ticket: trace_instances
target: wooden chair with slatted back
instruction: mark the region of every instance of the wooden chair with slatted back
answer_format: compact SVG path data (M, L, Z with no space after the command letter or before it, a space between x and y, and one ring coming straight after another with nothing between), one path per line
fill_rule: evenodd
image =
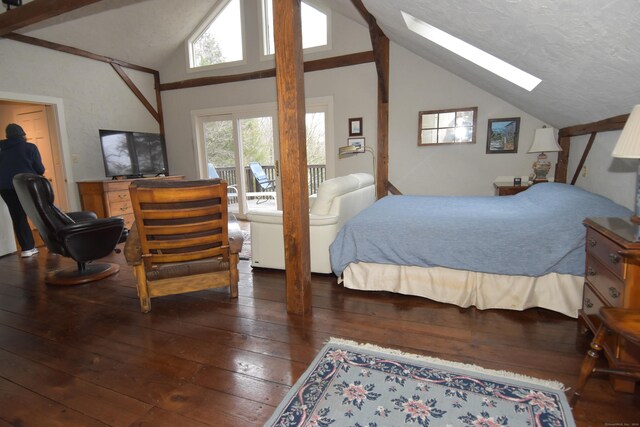
M238 296L238 254L242 246L241 232L236 229L236 235L230 237L234 244L230 245L229 226L229 215L227 211L227 184L222 179L192 181L138 180L130 185L130 194L135 217L135 226L131 231L125 253L128 263L133 265L142 312L150 312L150 298L229 286L232 299Z
M614 368L596 368L596 363L599 357L599 353L603 350L603 345L605 341L610 334L617 334L618 338L628 340L636 344L640 345L640 309L631 309L608 307L602 307L599 311L599 316L601 324L592 341L588 352L583 361L578 382L571 400L571 407L577 404L586 383L591 374L595 372L601 372L610 374L623 376L640 380L640 364L631 364Z

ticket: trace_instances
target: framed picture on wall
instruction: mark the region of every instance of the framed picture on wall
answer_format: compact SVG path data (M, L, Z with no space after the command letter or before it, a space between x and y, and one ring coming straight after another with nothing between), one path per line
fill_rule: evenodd
M356 148L358 149L354 152L360 153L364 153L365 151L365 138L363 137L350 137L352 138L348 138L348 145Z
M486 152L487 154L502 153L517 153L518 143L520 117L515 118L488 119L488 130Z
M358 136L362 136L363 134L363 119L361 118L350 118L349 121L349 136L351 137Z

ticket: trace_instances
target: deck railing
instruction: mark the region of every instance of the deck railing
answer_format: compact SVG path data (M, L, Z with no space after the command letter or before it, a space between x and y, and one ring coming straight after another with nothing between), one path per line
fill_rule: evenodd
M326 178L326 169L325 165L308 165L307 170L307 174L309 191L309 195L316 194L319 186ZM236 171L234 167L217 167L216 169L221 179L227 181L228 185L233 185L237 184ZM246 192L258 192L263 191L255 179L249 167L245 166L244 171L247 187ZM275 166L271 165L262 165L263 169L270 180L275 180Z

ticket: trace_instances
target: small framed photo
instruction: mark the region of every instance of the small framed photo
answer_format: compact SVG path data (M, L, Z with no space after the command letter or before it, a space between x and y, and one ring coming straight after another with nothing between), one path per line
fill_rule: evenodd
M349 121L349 136L351 137L358 136L362 136L363 134L363 120L360 116L360 118L350 118Z
M488 154L501 153L517 153L518 143L520 117L515 118L488 119L488 128L486 152Z
M354 152L363 153L365 152L365 138L363 137L350 137L352 138L348 138L348 145L351 146L357 147L359 149L358 150Z

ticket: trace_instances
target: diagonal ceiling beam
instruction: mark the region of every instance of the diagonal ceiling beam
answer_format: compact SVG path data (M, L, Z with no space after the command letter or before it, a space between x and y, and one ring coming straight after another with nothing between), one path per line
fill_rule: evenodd
M379 89L384 103L388 102L388 94L389 90L388 85L389 80L388 58L388 46L389 40L377 23L375 18L366 8L361 0L351 0L354 6L365 20L368 24L378 76Z
M45 20L71 11L99 1L101 0L34 0L24 5L10 10L0 14L0 36L4 35L22 28Z

